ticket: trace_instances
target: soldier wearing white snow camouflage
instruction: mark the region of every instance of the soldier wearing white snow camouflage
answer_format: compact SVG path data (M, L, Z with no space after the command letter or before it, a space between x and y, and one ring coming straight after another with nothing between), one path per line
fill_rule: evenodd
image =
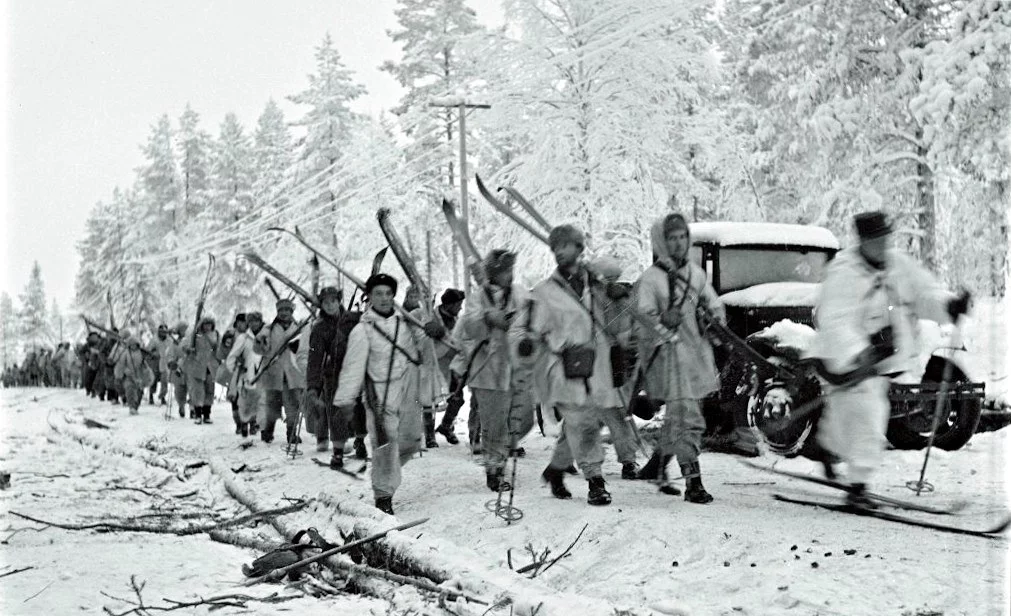
M822 360L825 370L846 377L847 384L836 386L825 383L826 407L819 424L818 439L820 445L847 463L847 479L852 486L846 500L856 507L874 507L873 502L866 494L866 487L873 472L882 461L890 412L888 396L890 378L903 374L915 365L919 349L917 338L917 319L927 319L943 324L954 320L969 310L970 294L966 290L956 297L943 289L936 277L908 256L890 246L892 229L883 212L865 212L853 218L860 243L840 251L829 264L822 284L815 314L817 335L812 354ZM835 475L831 464L826 461L826 474Z

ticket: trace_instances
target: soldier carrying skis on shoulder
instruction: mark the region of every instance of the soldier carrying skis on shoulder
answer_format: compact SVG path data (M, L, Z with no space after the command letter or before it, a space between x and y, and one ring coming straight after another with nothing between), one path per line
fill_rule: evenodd
M125 349L119 356L114 369L114 375L116 380L123 383L124 393L124 401L129 408L131 415L136 415L143 397L144 389L150 386L154 381L154 374L150 367L145 360L140 341L136 337L131 337L126 340L124 345Z
M636 284L638 310L674 334L676 338L666 342L658 341L653 331L639 330L641 344L639 356L643 363L643 388L652 399L664 401L666 409L658 445L660 490L669 495L681 494L668 482L666 467L672 457L676 458L688 486L683 497L691 503L705 504L714 500L702 484L699 457L705 424L701 409L701 400L719 388L719 377L711 344L705 336L707 317L725 322L724 310L704 271L688 259L691 239L687 221L682 214L672 213L655 222L650 229L655 261L642 275Z
M888 396L890 377L899 376L915 366L918 353L917 319L928 319L942 324L955 321L969 310L970 292L963 290L957 297L943 289L936 277L911 258L891 247L892 228L883 212L875 211L856 214L854 221L859 243L843 250L829 263L818 301L815 316L817 334L812 355L822 360L823 369L835 375L847 375L847 383L835 386L825 383L826 406L819 424L818 442L827 451L823 463L829 479L836 477L832 462L836 455L846 462L848 479L851 485L847 500L852 506L874 508L874 503L865 493L873 471L881 464L886 441L885 433L890 415Z
M215 376L218 364L217 349L220 342L219 334L215 329L215 320L210 317L203 317L198 325L197 330L192 337L185 338L182 349L184 354L183 367L187 380L187 387L194 416L197 424L211 424L210 415L215 393Z
M485 258L483 279L487 281L479 293L472 295L458 326L460 342L473 349L469 361L470 369L466 379L479 408L487 488L495 492L508 491L512 486L502 478L510 449L533 428L533 408L530 392L531 360L519 356L518 345L523 336L528 306L526 289L513 282L515 254L505 250L494 250Z
M573 457L588 483L588 504L607 505L612 501L600 469L604 458L600 429L609 408L622 407L620 393L614 384L610 353L611 341L622 333L600 323L605 311L604 288L579 261L585 247L584 234L571 225L564 224L552 228L547 239L558 268L532 290L534 304L530 330L543 344L533 375L539 399L546 408L556 408L562 418L562 431L549 464L542 474L556 498L572 498L564 484L563 475Z
M453 360L457 354L457 350L447 345L439 345L436 349L436 361L443 380L449 383L449 394L446 400L446 410L437 429L434 409L426 409L423 416L425 432L426 448L438 448L435 436L436 433L442 434L449 444L454 445L459 442L453 430L454 421L463 403L463 393L458 378L454 377L450 369ZM440 303L436 310L447 332L453 332L465 298L464 292L454 288L448 288L442 293Z
M266 357L278 354L277 360L268 367L259 380L264 394L266 416L260 428L261 439L268 443L273 441L276 422L280 419L284 409L286 428L286 441L290 446L301 442L298 432L299 412L305 386L304 361L295 355L307 355L308 349L296 338L288 340L300 326L293 319L294 301L282 297L275 303L276 317L267 329L257 334L253 352ZM280 349L285 343L288 348Z
M321 289L318 295L321 311L310 333L306 380L307 392L307 423L317 440L317 451L324 452L332 446L331 467L335 469L343 468L344 443L351 437L355 437L355 447L364 446L363 435L352 434L352 426L357 404L338 407L334 405L334 397L351 332L361 319L361 313L345 311L342 305L343 298L340 289L329 286Z

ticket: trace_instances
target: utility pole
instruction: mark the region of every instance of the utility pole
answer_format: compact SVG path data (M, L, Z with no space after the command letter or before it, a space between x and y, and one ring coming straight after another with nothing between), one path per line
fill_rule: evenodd
M465 228L469 228L469 207L467 189L468 176L467 169L466 126L465 118L467 109L490 109L492 105L480 103L469 103L464 99L457 99L449 98L436 100L428 104L433 107L456 107L458 111L459 125L458 131L460 136L459 159L459 169L461 204L461 221ZM465 295L470 295L470 277L467 271L463 272L464 290ZM456 264L454 258L454 269Z

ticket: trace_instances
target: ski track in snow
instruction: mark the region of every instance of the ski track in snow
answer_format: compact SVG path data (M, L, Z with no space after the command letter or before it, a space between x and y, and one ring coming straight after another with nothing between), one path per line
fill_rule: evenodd
M595 600L602 615L624 608L635 614L897 614L937 611L946 614L1008 614L1008 540L964 537L776 502L772 492L835 499L839 493L744 467L733 456L704 453L701 460L706 487L717 500L703 507L657 493L651 483L620 480L620 468L609 445L604 470L614 504L598 508L586 504L586 483L581 477L565 476L574 499L555 500L538 477L549 459L553 440L534 433L523 443L528 454L518 462L514 503L525 517L509 526L484 508L494 495L485 488L482 466L463 444L430 450L404 467L404 482L393 501L399 523L429 516L429 522L391 538L390 544L433 570L466 569L456 579L471 595L489 581L514 592L515 614L530 613L543 596L559 593L538 614L584 614ZM163 408L142 405L139 416L128 416L125 408L87 398L82 391L31 389L2 391L0 469L12 471L11 488L0 492L2 528L38 526L8 515L9 510L71 523L143 512L153 499L131 491L96 491L117 477L122 485L140 486L170 475L168 471L144 463L144 455L184 463L215 458L233 469L244 463L256 471L231 474L231 480L263 504L277 506L282 497L319 496L325 503L282 519L298 527L316 526L324 536L337 537L336 527L357 514L355 523L376 530L394 526L394 521L373 509L369 481L358 481L313 465L314 446L303 430L303 457L289 461L277 441L240 451L226 403L215 404L211 426L197 426L187 419L163 420ZM255 552L212 542L206 537L54 530L18 533L0 548L3 566L36 568L0 579L0 612L7 614L101 613L103 604L121 612L129 607L99 595L99 591L130 598L129 574L147 581L145 599L151 603L238 591L265 595L281 586L238 588L240 564L259 556ZM969 500L965 513L943 520L980 528L990 524L1009 505L1005 471L1011 448L1011 430L978 435L958 452L932 451L926 478L937 490L919 499L936 507ZM252 603L247 613L386 614L387 604L373 598L351 596L319 600L306 598L274 606ZM917 499L903 484L918 477L924 452L889 451L872 488L897 498ZM200 498L231 518L248 511L213 488L212 472L205 466L183 483L173 478L163 489L170 495L201 488ZM560 555L586 523L589 527L567 557L531 582L507 570L507 550L511 550L513 569L531 562L526 546ZM51 431L46 419L63 428L64 414L85 416L113 427L108 431L70 426L104 447L97 451ZM397 592L400 608L417 607L421 613L450 614L410 589ZM817 472L814 462L766 455L757 461L799 472ZM459 602L449 605L459 615L485 612ZM72 475L46 480L27 472ZM115 447L135 454L131 457L109 453ZM464 422L458 421L458 434L466 440ZM488 613L508 614L506 607Z

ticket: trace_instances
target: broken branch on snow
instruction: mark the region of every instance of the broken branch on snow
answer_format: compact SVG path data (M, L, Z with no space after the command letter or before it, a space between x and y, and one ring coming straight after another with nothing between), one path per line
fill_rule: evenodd
M131 614L142 616L146 615L153 611L165 612L191 608L199 606L211 606L211 610L223 607L233 607L246 608L248 602L273 603L281 603L297 598L296 596L283 597L275 593L261 597L235 593L215 596L207 598L199 598L195 601L177 601L172 599L164 598L169 604L160 606L145 604L142 594L146 582L137 583L135 575L131 575L130 582L131 588L136 596L136 600L117 597L100 590L101 594L112 599L135 606L124 612L114 612L108 606L103 606L103 611L110 616L127 616Z
M302 501L292 505L245 515L229 520L179 529L140 524L125 524L113 522L100 522L85 524L77 524L53 522L44 520L16 512L10 510L10 514L33 522L67 530L96 530L100 532L118 531L159 533L174 534L182 536L202 533L231 527L268 517L289 514L303 509L310 501ZM180 517L175 515L165 514L165 517Z

